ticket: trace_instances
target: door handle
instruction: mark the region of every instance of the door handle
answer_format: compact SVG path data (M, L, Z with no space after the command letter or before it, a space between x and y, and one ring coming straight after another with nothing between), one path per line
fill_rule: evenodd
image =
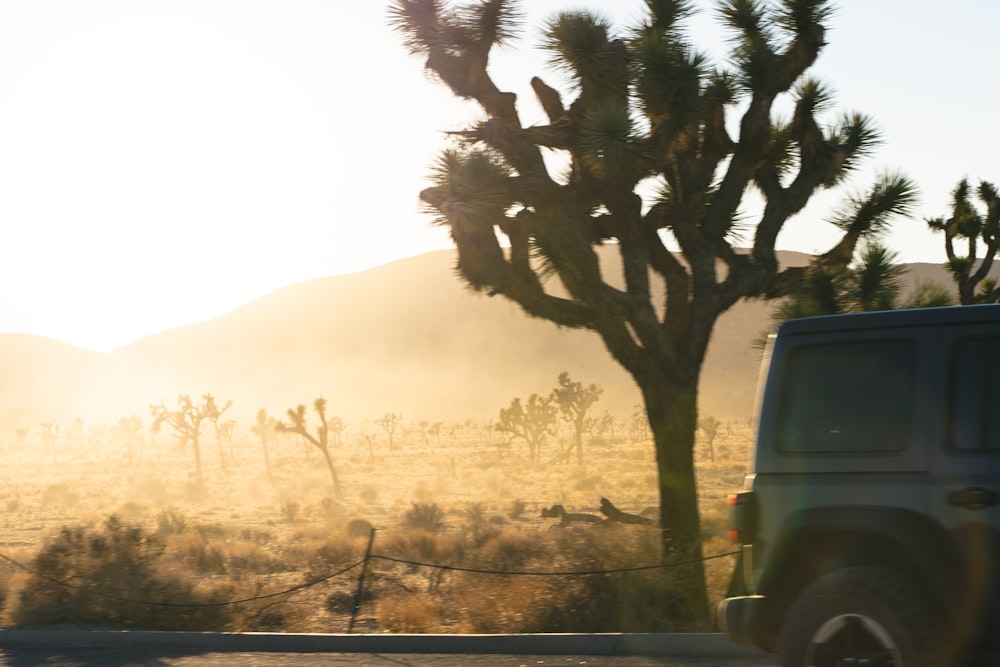
M997 505L1000 500L1000 494L992 490L977 486L953 491L948 494L946 498L948 504L971 510L978 510Z

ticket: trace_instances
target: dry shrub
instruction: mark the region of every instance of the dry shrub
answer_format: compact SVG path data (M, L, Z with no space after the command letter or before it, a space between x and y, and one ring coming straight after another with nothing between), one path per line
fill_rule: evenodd
M391 557L426 563L436 564L453 561L456 557L459 550L459 545L455 540L418 528L393 533L379 543L380 551Z
M359 560L360 556L359 546L356 541L345 535L330 535L326 540L315 545L315 549L307 558L307 564L311 577L319 577L328 575L331 571L338 570L355 561Z
M413 502L409 510L403 516L402 524L404 528L419 529L433 533L439 532L444 526L444 511L435 503L421 503Z
M544 598L552 594L557 581L549 581L541 577L514 577L474 574L465 574L457 578L454 588L455 598L461 601L460 631L468 633L514 633L527 632L531 623L526 622L525 614L530 614L537 604L544 603Z
M509 529L496 532L491 538L486 540L472 557L473 567L504 572L523 570L538 559L545 563L548 559L544 558L548 550L543 540L543 536L537 532L518 529Z
M403 596L392 596L381 599L377 604L377 617L381 625L386 631L394 633L425 633L438 632L444 621L444 607L440 597L427 594L418 594Z
M522 517L527 508L525 503L519 499L515 499L511 504L508 510L508 517L513 520L516 520Z
M461 625L465 632L657 632L703 630L708 628L683 627L671 621L671 569L652 569L635 572L561 576L502 576L467 573L457 577L453 592L463 610ZM477 568L506 571L583 571L624 569L660 563L661 550L659 531L639 526L611 526L596 529L584 528L551 531L541 534L507 530L484 545L477 555Z
M178 511L171 509L167 509L160 512L157 518L157 529L158 535L162 538L172 535L186 532L191 526L190 522L184 514Z
M226 557L218 543L210 542L203 533L185 533L171 536L166 541L172 557L179 560L196 572L204 574L223 574L227 573Z
M127 525L115 516L108 518L102 528L66 527L44 544L32 563L33 572L20 592L12 616L15 623L23 625L75 624L168 630L224 630L230 622L230 609L226 606L206 606L209 602L229 598L230 589L201 592L191 583L192 577L165 572L161 565L165 547L161 539L137 525Z
M373 524L365 519L356 518L347 522L345 526L345 532L349 537L356 538L368 538L374 529Z

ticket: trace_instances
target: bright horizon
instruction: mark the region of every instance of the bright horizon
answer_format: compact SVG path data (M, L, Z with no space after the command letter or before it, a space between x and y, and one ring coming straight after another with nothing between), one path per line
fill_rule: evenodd
M451 245L444 230L431 228L416 199L447 130L462 127L470 110L423 74L421 60L409 57L386 24L387 2L333 3L323 0L182 0L135 2L128 0L9 0L0 7L0 332L30 333L103 353L164 330L217 317L282 287L318 277L355 272ZM921 187L921 204L912 220L897 222L887 242L908 262L943 262L943 240L927 231L923 219L947 214L950 191L961 177L1000 181L993 157L1000 153L992 115L997 93L990 89L988 46L1000 8L968 0L949 3L947 14L931 1L846 3L832 19L827 45L812 73L837 91L834 112L858 110L875 118L885 142L852 182L863 189L877 169L900 169ZM535 73L556 82L536 49L524 48L496 53L495 75L501 87L518 93L525 123L541 122L527 83ZM642 12L641 0L531 0L523 45L534 48L540 20L563 8L584 7L606 14L622 27ZM778 247L810 253L827 250L835 235L823 221L836 199L823 195L786 227ZM721 32L710 10L690 21L696 46L719 57Z

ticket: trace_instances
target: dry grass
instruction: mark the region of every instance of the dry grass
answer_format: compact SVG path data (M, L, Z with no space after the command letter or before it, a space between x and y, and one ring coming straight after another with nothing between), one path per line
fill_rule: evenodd
M203 441L204 485L196 483L192 453L178 448L164 432L151 438L129 466L120 447L111 441L45 452L31 439L21 448L0 438L0 508L0 554L28 565L67 528L98 532L111 514L142 528L162 545L156 568L177 587L186 582L192 595L226 591L234 598L261 598L231 607L222 625L235 630L344 631L350 617L358 569L288 594L266 597L334 574L362 560L370 531L375 530L374 553L404 560L500 571L606 569L656 563L660 556L657 532L640 528L612 531L588 528L559 528L539 510L558 502L571 511L598 513L600 496L607 496L623 509L636 513L657 505L656 479L651 442L616 440L587 446L585 464L528 464L526 450L489 445L476 428L457 425L438 441L418 442L414 435L397 434L394 453L377 441L373 453L365 439L348 437L334 454L345 497L331 499L329 478L317 456L290 438L277 442L271 449L272 481L266 473L258 441L238 436L224 473L210 436ZM496 632L580 630L663 630L669 622L663 572L578 578L510 577L435 570L377 560L370 564L359 625L361 631L422 632ZM728 551L724 496L742 485L751 431L744 421L733 421L716 438L716 462L705 461L703 446L697 453L706 555ZM21 595L35 584L8 561L0 563L0 603L4 622L28 622L32 596ZM724 595L734 563L731 557L706 562L707 585L713 601Z

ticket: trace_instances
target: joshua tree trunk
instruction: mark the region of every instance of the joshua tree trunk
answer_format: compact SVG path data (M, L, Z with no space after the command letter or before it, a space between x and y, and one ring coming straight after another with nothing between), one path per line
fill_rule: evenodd
M661 524L666 529L662 531L663 558L665 563L685 563L670 568L664 573L673 583L671 588L677 597L678 607L675 611L674 620L691 622L693 629L708 616L698 502L697 485L693 456L695 425L697 419L696 386L683 382L664 381L643 389L644 402L655 444L660 498Z

